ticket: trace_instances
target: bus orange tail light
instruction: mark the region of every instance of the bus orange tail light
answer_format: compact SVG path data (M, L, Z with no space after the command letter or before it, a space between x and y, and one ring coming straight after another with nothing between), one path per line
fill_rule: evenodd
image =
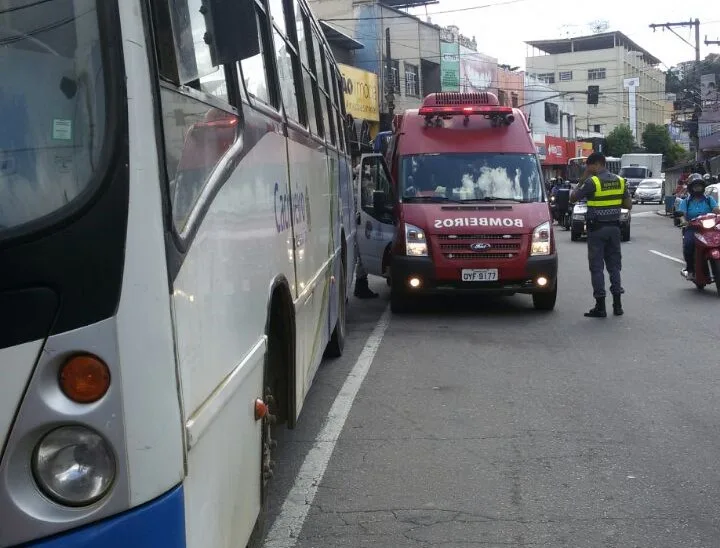
M85 404L96 402L106 394L110 385L110 371L106 364L96 357L91 355L77 355L72 357L60 368L59 383L62 391L72 401Z

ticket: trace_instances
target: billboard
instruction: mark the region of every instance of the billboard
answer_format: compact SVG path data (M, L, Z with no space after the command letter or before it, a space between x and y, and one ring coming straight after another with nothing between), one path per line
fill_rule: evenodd
M440 41L440 47L441 61L440 65L441 75L441 91L459 91L460 78L459 45L455 42L450 42Z
M497 93L497 59L488 56L477 52L460 44L459 46L460 86L460 91L466 92L481 91L492 91Z
M701 100L702 110L698 122L698 127L699 145L701 150L720 150L720 95L717 88L720 82L716 74L706 74L701 76Z
M379 95L378 88L378 78L376 74L343 64L338 64L343 80L344 102L345 100L346 111L356 119L379 122L380 118L379 104L378 99Z

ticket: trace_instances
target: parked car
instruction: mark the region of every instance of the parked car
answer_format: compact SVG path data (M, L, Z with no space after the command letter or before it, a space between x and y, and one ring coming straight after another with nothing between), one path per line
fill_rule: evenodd
M650 179L645 179L639 183L634 196L635 201L641 204L648 202L655 202L660 204L664 203L664 181L661 179L652 178Z
M575 204L572 212L570 224L571 236L571 241L577 241L587 234L586 218L587 210L587 204L584 200ZM626 242L630 240L631 230L631 211L622 207L620 221L622 242Z

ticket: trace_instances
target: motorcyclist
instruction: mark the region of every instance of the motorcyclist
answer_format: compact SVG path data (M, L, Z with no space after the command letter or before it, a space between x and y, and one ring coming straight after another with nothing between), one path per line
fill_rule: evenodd
M694 279L695 259L695 230L687 226L688 222L702 215L709 213L720 213L720 208L714 198L705 195L705 191L706 183L702 175L698 173L694 173L689 176L687 183L688 195L680 203L677 210L682 213L681 222L681 226L683 226L683 253L686 264L685 272L688 279Z

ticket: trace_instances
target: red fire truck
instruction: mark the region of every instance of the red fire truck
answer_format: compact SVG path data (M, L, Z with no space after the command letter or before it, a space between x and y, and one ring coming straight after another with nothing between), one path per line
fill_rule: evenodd
M358 187L358 238L361 256L370 273L384 276L391 287L391 307L394 312L405 311L416 295L452 292L498 293L508 295L518 293L531 294L536 309L553 310L556 302L558 261L551 216L545 194L540 164L527 122L520 110L500 105L496 96L488 92L445 92L427 95L420 109L406 111L396 128L386 158L379 154L364 155L361 159L361 183Z

